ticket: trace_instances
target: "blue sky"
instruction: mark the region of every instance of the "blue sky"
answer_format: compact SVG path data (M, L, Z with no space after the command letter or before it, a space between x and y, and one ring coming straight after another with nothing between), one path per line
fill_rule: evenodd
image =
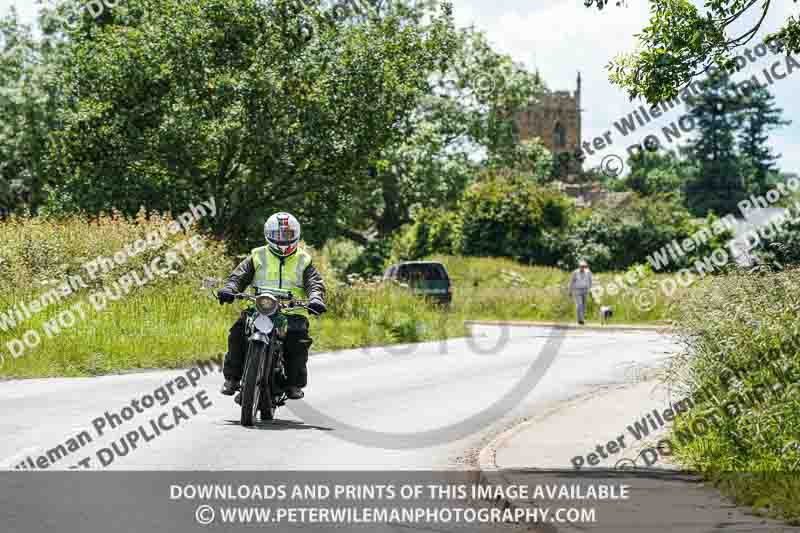
M624 93L608 81L605 66L616 55L634 50L637 44L634 35L644 28L648 19L648 1L628 0L628 7L617 8L612 4L601 12L594 8L586 9L581 0L453 0L457 25L472 25L486 32L494 46L530 68L538 68L551 89L574 91L577 71L581 72L583 83L583 141L590 140L611 130L614 144L595 155L587 158L587 166L599 164L602 157L614 153L624 157L626 148L631 144L642 141L646 135L656 134L663 140L662 129L678 119L685 111L683 106L677 107L624 138L617 132L614 123L634 110L641 102L631 103ZM783 156L779 163L784 171L800 173L800 110L791 104L797 101L797 92L800 88L800 70L775 83L771 88L786 118L794 122L772 134L773 149ZM784 0L772 4L769 14L762 27L761 35L772 32L781 26L790 14L800 15L800 3ZM6 12L14 4L25 21L33 21L37 7L33 0L0 0L0 13ZM780 57L767 55L736 75L735 79L744 80L770 66Z

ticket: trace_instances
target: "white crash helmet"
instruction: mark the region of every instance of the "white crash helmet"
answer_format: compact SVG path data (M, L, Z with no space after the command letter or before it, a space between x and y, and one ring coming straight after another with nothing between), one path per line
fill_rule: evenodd
M295 252L300 241L301 229L299 222L292 214L281 212L272 215L265 224L264 229L265 236L270 250L276 255L282 257L286 257Z

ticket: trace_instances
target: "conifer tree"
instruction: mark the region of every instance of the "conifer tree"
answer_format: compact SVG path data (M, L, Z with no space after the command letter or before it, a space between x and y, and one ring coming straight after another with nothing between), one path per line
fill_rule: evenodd
M768 144L769 132L781 126L790 124L790 121L782 119L782 109L776 106L774 96L764 87L756 87L746 92L742 99L742 108L740 112L741 128L738 137L738 145L746 181L745 186L749 194L764 195L770 187L769 176L778 171L775 162L780 158L774 154Z
M694 174L688 181L685 189L687 205L694 214L704 217L710 210L720 216L738 212L737 203L746 197L741 165L736 152L736 133L740 123L741 97L737 94L735 85L723 73L708 77L702 84L704 89L699 94L687 100L688 113L694 120L697 126L697 137L689 143L687 152L696 169Z

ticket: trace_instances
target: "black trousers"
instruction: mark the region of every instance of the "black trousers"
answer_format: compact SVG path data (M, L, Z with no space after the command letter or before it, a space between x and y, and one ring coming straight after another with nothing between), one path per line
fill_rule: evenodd
M312 340L308 334L309 326L308 320L305 316L288 314L288 330L284 344L287 380L287 385L306 387L308 378L307 367L308 353ZM247 342L245 334L245 328L246 314L242 314L229 330L228 343L228 351L224 359L223 372L226 379L237 381L242 378L244 360L246 356Z

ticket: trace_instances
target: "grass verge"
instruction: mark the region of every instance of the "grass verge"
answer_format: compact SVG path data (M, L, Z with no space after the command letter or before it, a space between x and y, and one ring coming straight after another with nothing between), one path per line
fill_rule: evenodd
M50 307L8 332L0 332L3 359L0 376L15 378L100 375L135 369L160 368L178 368L219 355L226 350L227 332L245 304L237 304L222 307L195 283L184 283L166 288L144 287L98 311L90 303L87 292L78 294L63 304ZM372 291L353 291L348 295L339 294L332 307L338 312L311 322L311 334L315 339L313 351L322 351L407 342L420 342L466 335L463 319L455 314L447 314L399 289L381 289ZM7 342L21 338L29 331L36 331L41 341L33 347L28 347L15 359L7 348ZM75 313L76 320L65 328L58 316L78 302L83 302L84 317Z
M509 259L497 258L455 257L442 256L430 258L446 265L454 284L454 311L473 320L523 320L565 322L575 322L575 305L568 291L570 273L551 267L521 265ZM637 285L611 294L607 290L600 303L590 296L586 316L588 322L598 322L599 305L610 305L614 312L612 322L620 324L657 324L665 322L685 295L687 289L679 289L669 294L662 290L660 283L670 275L660 274L647 277ZM593 274L594 286L607 286L612 282L623 285L620 281L624 273L613 272Z
M675 421L672 440L677 459L684 465L705 475L738 503L751 506L755 511L800 524L800 479L797 475L800 458L800 327L797 320L800 303L800 270L779 273L759 274L737 274L708 279L687 300L677 322L686 350L673 361L669 379L680 395L694 397L694 407Z
M8 289L0 294L0 377L17 378L101 375L136 369L184 367L196 361L218 356L226 350L227 333L242 305L221 307L199 288L203 276L225 277L236 262L224 254L223 245L190 231L161 232L162 239L146 240L173 222L169 216L141 215L132 221L113 213L93 219L75 216L57 220L39 217L15 217L0 225L0 281ZM402 288L368 283L345 284L338 282L324 255L316 254L315 261L327 280L329 313L319 321L312 320L313 352L401 343L432 341L466 335L465 319L573 321L574 305L565 290L568 274L552 268L522 266L508 259L442 257L454 279L454 302L447 310L415 297ZM145 268L172 248L191 238L201 239L203 249L171 267L166 276L155 278L116 300L105 297L103 306L96 306L91 295L113 287L134 272L141 276ZM641 311L622 294L607 302L615 306L615 322L646 323L662 319L670 302L657 302L652 309ZM84 265L100 256L110 258L126 248L140 251L90 277ZM51 296L72 276L83 281L58 299ZM49 294L48 303L32 313L14 313ZM596 302L589 302L589 318L596 316ZM597 275L598 283L608 276Z

